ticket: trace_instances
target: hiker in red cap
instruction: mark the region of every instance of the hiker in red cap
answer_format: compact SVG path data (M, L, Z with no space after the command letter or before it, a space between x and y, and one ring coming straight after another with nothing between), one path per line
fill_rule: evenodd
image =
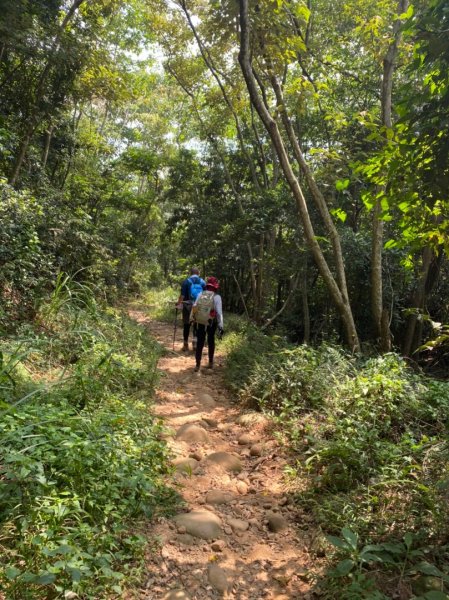
M206 287L204 291L200 293L194 303L192 312L193 318L197 324L197 345L195 354L196 362L195 373L200 370L202 354L207 332L208 344L208 355L209 359L208 368L213 368L213 363L215 348L215 336L217 328L221 337L223 334L223 318L222 301L221 297L218 293L219 285L219 281L214 277L209 277L206 281Z

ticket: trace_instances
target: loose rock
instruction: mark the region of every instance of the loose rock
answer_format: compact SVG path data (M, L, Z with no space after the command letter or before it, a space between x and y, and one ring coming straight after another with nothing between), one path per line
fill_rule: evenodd
M248 485L243 481L238 481L236 485L236 488L239 494L243 495L247 494L248 490Z
M259 457L263 454L263 445L258 443L251 446L250 452L250 456Z
M268 527L272 532L276 533L282 531L288 527L288 523L286 519L278 514L272 513L267 515L268 521Z
M226 542L223 540L215 540L211 545L211 549L216 552L222 552L223 550L226 546Z

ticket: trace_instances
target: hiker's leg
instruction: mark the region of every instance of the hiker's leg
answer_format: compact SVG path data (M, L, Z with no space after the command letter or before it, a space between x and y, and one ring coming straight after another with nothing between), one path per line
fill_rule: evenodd
M198 326L196 322L194 320L192 328L192 337L193 335L192 346L193 350L196 350L197 340L197 328Z
M209 364L211 365L213 364L215 348L215 335L217 327L217 321L218 320L214 319L207 329L208 341L208 348Z
M185 304L184 302L183 307L183 333L184 347L188 346L188 341L190 329L190 320L191 304Z
M195 355L197 368L200 364L205 341L206 333L206 326L198 323L197 328L197 345Z

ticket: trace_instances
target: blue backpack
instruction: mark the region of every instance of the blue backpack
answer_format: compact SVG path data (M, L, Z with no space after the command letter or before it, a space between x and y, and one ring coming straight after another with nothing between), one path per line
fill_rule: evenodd
M190 298L191 301L194 302L199 294L203 291L204 286L204 282L199 276L195 275L188 279L190 286L189 292Z

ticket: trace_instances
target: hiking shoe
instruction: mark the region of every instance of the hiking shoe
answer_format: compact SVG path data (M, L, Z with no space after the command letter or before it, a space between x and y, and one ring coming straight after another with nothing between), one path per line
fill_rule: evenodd
M194 372L199 372L200 370L200 365L196 365L194 369Z
M182 347L182 351L186 352L187 351L189 350L188 342L184 342L183 346Z
M207 366L208 369L213 369L213 362L209 362Z

